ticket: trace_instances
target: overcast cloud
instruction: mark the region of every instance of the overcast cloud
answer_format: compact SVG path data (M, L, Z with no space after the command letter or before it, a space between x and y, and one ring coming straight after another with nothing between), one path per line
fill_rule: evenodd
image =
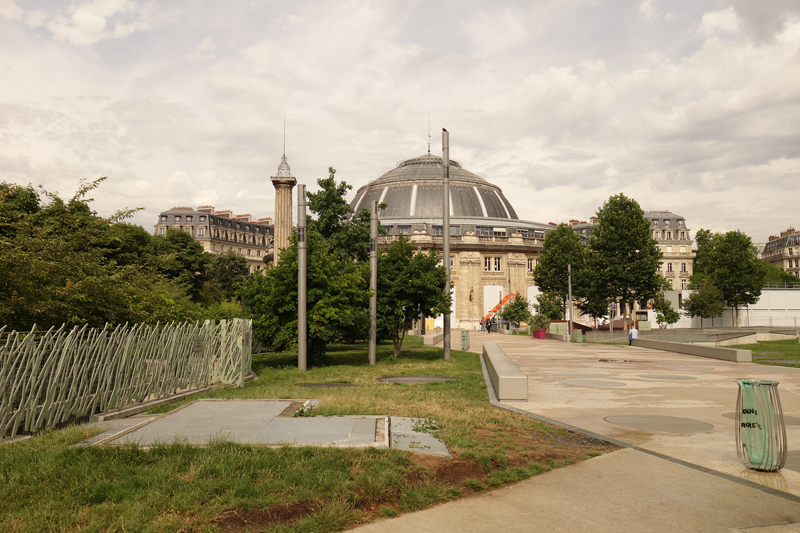
M283 119L286 114L286 153L294 175L312 191L329 166L356 189L405 159L427 151L429 112L433 153L441 154L441 127L449 129L452 157L504 190L521 218L543 223L589 218L609 196L621 192L636 199L645 210L669 210L686 217L689 229L742 230L760 242L798 222L796 197L800 180L800 5L796 0L523 1L271 1L251 2L95 0L67 4L53 0L0 0L0 181L38 185L70 197L82 179L110 178L95 194L94 208L103 216L123 207L145 207L133 220L151 231L159 212L174 206L210 204L259 217L273 215L275 192L268 178L276 173L283 147Z

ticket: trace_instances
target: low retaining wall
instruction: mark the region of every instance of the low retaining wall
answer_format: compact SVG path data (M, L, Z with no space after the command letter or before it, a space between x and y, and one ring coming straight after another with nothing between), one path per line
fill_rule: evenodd
M442 342L443 340L444 334L443 332L438 334L426 335L422 338L425 346L433 346Z
M567 342L568 340L569 335L568 334L548 333L550 332L546 333L546 337L547 339L556 340L562 342Z
M678 353L735 362L752 362L752 352L748 350L718 347L714 346L704 346L693 344L686 344L675 342L645 339L640 339L642 338L631 341L634 346Z
M527 400L528 384L528 378L495 343L483 343L483 350L484 359L493 385L498 396L499 400Z

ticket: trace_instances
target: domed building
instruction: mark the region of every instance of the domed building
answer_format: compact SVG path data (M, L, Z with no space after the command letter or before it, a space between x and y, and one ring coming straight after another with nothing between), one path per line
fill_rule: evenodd
M455 328L472 329L478 326L480 320L510 293L533 300L538 293L531 274L541 252L545 232L555 226L521 220L501 189L478 175L463 168L460 162L450 159L450 261L454 303L451 325ZM390 234L381 238L386 245L404 234L421 250L434 249L443 250L443 172L442 157L428 153L398 162L397 166L359 189L351 203L354 211L369 209L372 201L388 204L379 214L380 223Z

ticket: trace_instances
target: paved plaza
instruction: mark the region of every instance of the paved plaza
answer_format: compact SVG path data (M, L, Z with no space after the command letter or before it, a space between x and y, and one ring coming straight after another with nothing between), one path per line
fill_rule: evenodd
M626 346L565 343L512 335L471 333L471 351L480 352L482 342L496 342L528 377L528 402L504 402L505 406L627 443L630 447L478 496L458 500L434 508L375 523L356 529L362 533L467 531L494 533L501 531L619 532L624 531L797 533L800 529L800 475L796 453L800 448L800 369L735 363ZM780 473L761 473L744 469L736 457L733 413L736 405L738 378L777 379L787 423L789 463Z

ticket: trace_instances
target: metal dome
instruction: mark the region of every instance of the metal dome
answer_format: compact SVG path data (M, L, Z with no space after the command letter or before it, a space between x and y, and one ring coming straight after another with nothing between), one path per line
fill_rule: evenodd
M388 205L380 214L381 219L442 219L442 182L443 174L442 157L428 153L401 161L394 168L359 189L351 205L355 212L370 206L373 199ZM463 168L458 161L450 160L450 188L451 218L478 218L519 221L518 216L500 188L490 183L478 175Z

